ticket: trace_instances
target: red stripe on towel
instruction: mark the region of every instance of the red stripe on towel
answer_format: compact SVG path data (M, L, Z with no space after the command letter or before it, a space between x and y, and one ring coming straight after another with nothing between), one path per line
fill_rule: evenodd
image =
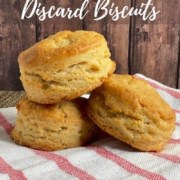
M37 150L33 150L36 154L46 158L46 159L54 161L60 169L61 169L67 173L80 179L81 180L87 179L88 180L94 180L95 178L90 175L86 172L80 169L72 164L71 164L69 160L61 156L57 155L53 153L42 151Z
M180 110L174 109L173 109L175 113L180 114Z
M24 175L22 171L16 170L14 169L0 157L0 172L4 174L8 174L10 178L10 179L14 180L18 179L16 180L23 180L27 179Z
M178 99L180 99L180 91L179 93L175 91L173 91L173 90L162 86L155 82L153 82L149 80L144 78L137 75L134 76L140 79L144 80L150 84L150 85L156 89L159 89L165 92L174 97ZM180 114L180 110L178 109L173 109L175 113Z
M94 180L95 178L91 176L87 173L84 171L73 165L65 158L49 152L40 151L36 150L33 150L35 153L41 156L46 158L47 159L54 161L58 166L60 168L65 171L65 172L78 178L83 180L84 178L88 180ZM0 126L1 126L5 129L8 134L10 133L13 127L0 112ZM10 174L12 172L8 171L12 169L9 168L7 168L7 172ZM1 165L1 161L0 163ZM21 173L20 171L19 173Z
M179 144L180 143L180 139L171 139L167 142L170 144Z
M180 163L180 157L175 155L173 155L162 153L149 153L151 154L158 157L168 160L174 163Z
M13 128L13 126L6 120L4 116L0 113L0 126L1 126L5 129L8 134L10 133Z
M159 89L165 92L166 92L170 95L176 98L180 99L180 92L173 91L173 90L162 86L158 84L147 79L141 77L137 75L134 76L136 77L143 80L147 81L151 86L157 89Z
M98 147L86 147L89 149L94 150L94 151L107 159L108 159L119 165L121 167L127 171L131 173L137 174L141 176L145 177L149 179L164 180L166 179L162 176L158 174L151 172L148 171L144 169L138 167L132 163L121 157L116 155L109 151L104 148Z

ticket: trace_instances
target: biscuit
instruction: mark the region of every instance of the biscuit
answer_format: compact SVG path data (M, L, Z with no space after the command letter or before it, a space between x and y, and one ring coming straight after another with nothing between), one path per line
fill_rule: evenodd
M89 100L88 107L88 113L92 120L103 130L118 139L141 151L161 151L164 147L167 142L170 138L175 127L175 113L170 107L160 96L157 91L145 82L134 77L129 75L116 75L114 74L99 88L93 91Z
M62 100L70 100L80 96L94 89L99 86L114 72L115 68L115 64L110 58L110 53L105 38L101 35L95 32L89 31L77 31L73 32L69 31L62 31L43 40L21 53L18 58L19 65L21 74L20 78L27 94L29 100L39 103L44 104L51 104L60 102Z
M59 150L69 148L82 146L86 143L91 142L92 138L96 136L96 130L97 132L96 126L88 117L84 112L84 108L87 100L80 98L73 100L72 102L68 101L63 101L60 103L52 105L44 105L29 101L28 99L24 98L18 103L17 107L18 113L16 123L14 128L11 133L12 139L18 144L30 147L36 149L50 151Z

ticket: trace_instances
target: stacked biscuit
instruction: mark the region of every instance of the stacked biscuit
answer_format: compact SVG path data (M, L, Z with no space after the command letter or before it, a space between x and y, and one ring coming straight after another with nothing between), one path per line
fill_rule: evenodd
M78 97L94 89L102 84L115 70L115 63L110 58L110 53L106 41L103 36L95 32L83 31L69 32L71 31L62 31L36 44L20 54L18 60L20 68L21 80L27 95L27 98L22 99L17 105L18 115L15 127L11 134L12 138L19 144L28 146L36 149L49 150L55 150L79 146L84 144L92 139L96 132L96 126L88 117L85 112L86 100Z
M157 91L145 82L134 77L129 75L116 75L114 74L100 87L95 90L91 95L89 102L88 112L91 118L102 129L116 138L128 144L133 147L142 151L161 151L164 147L167 142L170 138L175 127L175 113L170 107L160 96Z
M19 55L19 62L22 82L27 94L27 98L22 99L17 106L18 111L18 115L15 128L12 132L12 138L19 144L29 146L33 148L45 150L55 150L73 147L80 146L92 139L97 130L95 124L107 133L137 149L144 151L161 151L171 136L175 126L175 114L168 104L164 101L156 91L145 82L129 75L112 75L115 69L115 64L110 58L110 54L106 41L103 36L95 32L83 31L69 32L71 31L64 31L56 34L36 44ZM78 97L92 91L91 95L88 100Z

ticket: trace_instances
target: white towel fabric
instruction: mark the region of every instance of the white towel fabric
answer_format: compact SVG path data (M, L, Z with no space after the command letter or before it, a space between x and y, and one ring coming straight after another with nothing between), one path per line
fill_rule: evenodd
M176 113L176 128L172 137L163 151L158 153L139 152L112 137L99 140L88 146L52 152L41 151L17 145L10 139L9 134L15 122L16 116L16 109L14 108L0 109L0 180L5 180L9 179L16 180L25 180L23 179L37 180L41 179L46 180L72 180L77 179L88 180L95 179L104 180L135 179L139 180L143 179L162 180L166 179L171 180L176 180L180 179L180 90L175 89L165 86L160 83L139 74L135 74L136 77L144 79L150 83L153 87L157 89L161 96L169 103Z

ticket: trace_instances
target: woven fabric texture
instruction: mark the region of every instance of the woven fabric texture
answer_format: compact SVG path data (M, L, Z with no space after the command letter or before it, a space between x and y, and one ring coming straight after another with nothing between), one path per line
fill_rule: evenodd
M148 152L140 152L119 141L112 137L103 138L87 146L58 151L50 152L41 151L17 145L12 141L9 135L14 125L16 117L16 108L6 108L0 109L0 179L5 180L10 179L15 180L34 179L53 180L51 179L70 180L80 179L83 180L92 180L96 179L103 180L116 180L123 179L132 180L136 179L141 180L145 179L160 180L174 180L179 179L180 175L180 91L175 89L170 88L159 83L142 75L139 74L135 75L139 78L145 79L151 85L156 88L162 97L169 103L176 113L176 128L170 140L164 150L160 153Z

